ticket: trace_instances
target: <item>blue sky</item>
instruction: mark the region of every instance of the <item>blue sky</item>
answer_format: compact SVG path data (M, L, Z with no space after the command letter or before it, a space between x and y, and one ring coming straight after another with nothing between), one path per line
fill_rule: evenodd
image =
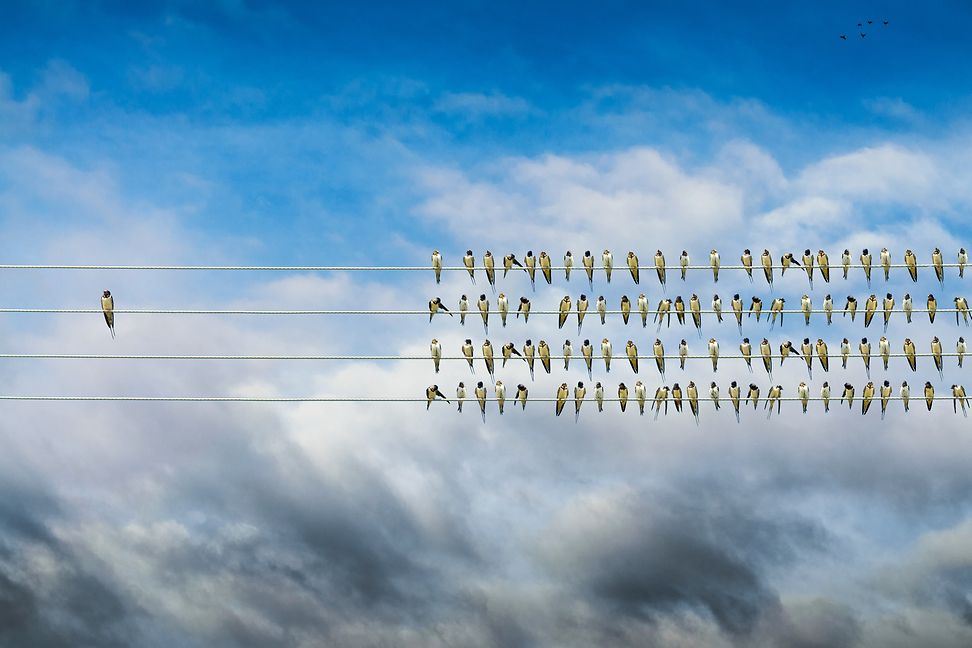
M700 263L714 246L733 264L743 249L828 250L834 266L842 249L914 248L923 262L937 245L950 261L970 241L972 145L969 4L598 3L279 4L228 1L209 3L22 3L0 12L0 254L7 262L362 264L425 265L434 247L456 264L462 253L585 250L638 251L643 264L661 247L671 263L684 248ZM554 420L543 404L479 423L478 412L406 405L8 404L0 432L0 620L0 642L19 645L788 646L968 646L972 641L968 598L972 516L969 423L944 402L931 413L890 411L886 421L847 412L743 416L704 409L700 427L685 416L654 420L586 407L578 422ZM468 335L479 345L484 331L447 320L119 316L113 341L99 316L5 316L0 333L9 351L97 353L426 353L433 335L452 353ZM11 306L96 307L102 289L111 288L118 307L307 308L420 308L436 293L449 304L483 289L459 274L355 274L11 272L0 286L0 300ZM419 393L433 379L452 395L457 382L485 379L454 362L436 377L426 362L5 362L0 375L8 393L370 395ZM590 314L582 334L554 329L549 318L489 328L493 344L544 337L558 350L564 336L612 339L616 354L631 337L645 354L657 334L672 351L684 335L694 351L705 343L690 330L599 325ZM835 357L840 338L882 335L841 318L805 327L795 318L777 330L746 321L753 341L824 337ZM717 285L704 272L667 287L675 294L768 296L766 287L729 272ZM589 288L575 281L531 288L517 272L498 288L546 308ZM891 321L891 343L940 335L949 351L966 331L945 316L936 323ZM940 289L924 271L918 287L898 272L886 287L896 295L936 293L942 306L971 290L951 272ZM713 376L703 362L668 376L682 382L767 380L725 361ZM859 273L808 291L815 303L886 290L879 280L869 290ZM876 380L970 384L953 360L943 374L871 368ZM653 279L634 288L623 275L608 286L598 278L590 295L662 297ZM858 360L846 371L816 372L810 386L868 381ZM732 353L740 341L734 326L706 321L703 331ZM807 283L788 273L775 290L797 305ZM806 378L798 361L775 370L787 390ZM562 373L528 382L535 396L552 396ZM532 379L520 363L501 374L509 388ZM635 380L623 365L597 381ZM588 380L575 361L562 380ZM855 23L874 19L862 40ZM661 378L641 371L651 392Z

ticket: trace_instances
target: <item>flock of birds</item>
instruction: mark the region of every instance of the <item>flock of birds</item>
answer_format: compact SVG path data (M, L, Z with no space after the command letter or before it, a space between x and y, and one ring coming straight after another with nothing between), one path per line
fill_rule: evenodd
M858 32L861 39L866 38L868 32L862 30L871 28L874 25L875 21L869 19L865 21L857 23ZM889 27L889 21L885 18L881 23L884 28ZM840 34L840 39L846 41L847 39L847 34Z

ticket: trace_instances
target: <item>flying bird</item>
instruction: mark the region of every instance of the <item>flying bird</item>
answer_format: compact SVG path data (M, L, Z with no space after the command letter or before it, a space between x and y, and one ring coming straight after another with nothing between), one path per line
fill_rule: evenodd
M110 332L112 339L115 339L113 303L113 298L109 290L104 290L101 300L101 304L105 320ZM431 310L431 301L430 303L430 312ZM435 301L439 301L437 297Z

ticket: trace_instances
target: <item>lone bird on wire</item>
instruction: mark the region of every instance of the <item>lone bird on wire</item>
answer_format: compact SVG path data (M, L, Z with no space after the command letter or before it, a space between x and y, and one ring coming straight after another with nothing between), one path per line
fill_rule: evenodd
M113 298L109 290L104 290L101 300L101 304L106 323L110 331L112 339L115 339L113 304Z

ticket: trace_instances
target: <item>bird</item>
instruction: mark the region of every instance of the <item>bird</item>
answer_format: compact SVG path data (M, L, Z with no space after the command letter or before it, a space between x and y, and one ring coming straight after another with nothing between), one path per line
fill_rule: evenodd
M828 326L832 323L833 306L833 302L831 294L827 294L824 299L823 306Z
M638 298L637 305L638 311L641 316L643 328L646 328L649 311L649 303L647 297L644 293L640 293ZM625 319L625 323L627 323L627 319Z
M912 371L916 372L916 347L910 338L905 338L903 345L903 351L907 359L909 365Z
M824 250L820 249L817 253L817 264L822 275L826 283L830 283L829 264L829 258Z
M440 310L447 313L452 317L452 313L442 303L440 297L436 297L429 301L429 310L430 314L429 321L431 322L433 316L439 312ZM113 308L113 301L111 295L105 290L105 294L102 298L103 308L104 310L105 299L109 299L109 303ZM108 327L113 331L114 330L113 321L113 317L112 317ZM106 320L109 318L106 312Z
M775 386L771 386L768 392L764 407L769 410L767 418L771 417L774 405L776 406L778 415L780 413L781 405L780 399L782 391L782 385L777 385Z
M589 339L585 339L582 344L581 351L585 361L589 376L589 378L592 378L592 371L593 349Z
M931 353L932 353L935 365L941 377L943 377L942 345L938 337L934 336L931 343Z
M604 390L601 382L597 382L595 385L594 396L598 409L598 412L603 412L603 408Z
M563 262L565 274L565 278L568 282L570 279L570 275L573 265L573 258L572 253L569 249L565 254Z
M569 370L569 362L572 356L573 352L571 342L570 340L565 340L562 350L564 362L564 366L565 370Z
M743 304L739 294L738 293L733 296L731 303L731 307L737 321L737 325L740 335L742 332L742 314Z
M746 248L748 249L744 249L743 253L740 258L742 264L744 269L745 270L750 281L752 283L753 279L752 274L753 262L753 258L750 249Z
M608 374L610 371L610 364L612 359L613 347L609 339L605 337L602 339L601 346L601 352L603 360L605 364L605 369Z
M671 390L671 394L673 403L675 407L677 413L682 413L682 397L683 393L681 388L678 383L674 383Z
M728 393L731 402L734 408L737 423L739 423L740 401L740 388L736 381L731 381Z
M653 345L653 352L656 362L656 366L663 380L665 376L665 365L664 346L660 339L656 338L656 339Z
M924 388L924 395L928 411L931 411L933 405L934 399L934 388L931 383L926 381Z
M678 320L679 324L684 326L685 322L685 304L681 296L677 295L675 300L674 305L677 321Z
M751 356L752 350L752 346L748 337L743 339L743 340L739 347L743 358L747 365L749 372L752 373Z
M522 359L523 355L517 350L513 342L509 342L502 346L501 350L503 358L502 363L502 367L505 367L508 360L510 360L514 354ZM470 347L471 350L471 344Z
M625 413L629 393L628 389L623 382L619 383L618 392L618 397L621 411ZM642 414L643 412L643 400L642 402Z
M779 316L781 327L783 323L783 310L785 302L785 299L781 297L776 297L771 304L771 329L775 324L777 316Z
M829 408L831 393L829 383L825 381L821 387L821 399L824 404L825 409L825 413L829 412Z
M804 268L808 276L809 283L812 290L813 282L813 268L814 258L809 248L804 251L803 260Z
M431 257L432 268L434 272L436 283L438 284L440 283L442 267L442 256L438 250L433 250Z
M551 373L551 367L550 348L544 340L540 340L537 346L537 351L542 365L545 371L548 375Z
M772 287L773 283L773 264L772 257L768 249L764 249L761 255L761 261L767 283Z
M967 352L967 346L964 337L960 336L956 344L956 353L957 357L958 365L961 368L963 365L964 358Z
M723 321L722 314L722 303L720 298L718 294L714 294L713 299L711 305L713 311L716 316L718 322L720 323Z
M515 396L515 400L521 404L521 411L525 411L525 407L527 403L528 397L528 390L526 386L522 384L518 384L517 389Z
M501 323L503 327L505 327L509 310L508 300L504 293L500 292L497 298L497 309L501 318Z
M528 322L528 318L530 313L531 303L529 299L525 297L521 297L520 302L517 313L517 320L522 312L525 323Z
M527 339L523 347L523 357L528 367L532 381L534 378L535 347L532 342L532 339Z
M635 396L639 406L639 414L642 415L644 414L646 398L647 398L647 388L640 380L635 383Z
M483 359L488 373L492 378L494 375L494 368L493 349L490 342L487 338L482 345Z
M869 381L862 391L862 415L866 415L869 408L875 392L875 388L874 383Z
M879 341L879 354L882 358L884 371L887 371L889 362L890 354L890 344L888 340L885 336L882 336Z
M481 294L477 304L477 306L481 314L484 326L484 330L488 333L488 319L490 306L485 294Z
M758 386L751 383L744 403L748 404L751 400L755 411L757 408L759 395L760 391Z
M878 302L875 294L871 294L868 298L865 304L865 319L864 317L865 328L869 327L877 308Z
M801 309L804 315L805 319L805 326L809 326L812 309L812 301L808 294L804 294L801 299Z
M596 309L599 315L602 326L606 321L606 312L607 308L606 301L603 295L598 297L596 304Z
M917 260L915 255L911 249L906 250L904 260L913 281L913 282L917 282Z
M664 287L666 283L666 276L665 259L661 250L657 250L654 259L657 274L660 284ZM684 270L685 266L683 266L682 275L684 281ZM683 256L687 259L687 253L683 252Z
M484 254L483 264L488 283L492 286L495 292L495 273L494 258L490 251L486 250Z
M508 272L515 266L523 268L522 263L516 259L515 254L511 253L504 256L504 278L506 277Z
M788 253L781 257L781 275L785 275L785 271L791 267L791 265L800 266L800 263L797 261L792 253Z
M113 340L115 337L113 297L109 290L104 290L101 299L101 304L105 320ZM431 302L430 303L430 313L432 309ZM437 297L434 301L438 301Z
M466 397L466 391L464 383L460 381L457 386L456 395L458 407L458 411L461 412L462 410L463 402Z
M720 262L720 255L716 249L712 249L710 252L710 267L711 267L714 279L714 283L718 283L718 277L721 263Z
M953 385L951 386L953 398L953 412L957 413L957 406L961 405L964 417L968 417L967 408L969 403L964 386L960 385Z
M586 388L581 380L580 380L574 390L575 408L575 423L579 418L579 412L584 399L586 396Z
M862 268L863 269L868 287L870 287L872 262L873 261L872 256L867 248L864 248L860 257Z
M426 388L427 407L427 411L430 407L432 402L437 398L439 398L451 404L451 400L450 402L439 389L437 385L433 384Z
M689 352L686 340L682 339L679 345L678 350L680 369L684 371L685 365L686 360Z
M633 251L629 251L627 258L627 263L630 273L635 284L639 284L640 279L639 262L637 255Z
M900 390L900 395L903 405L905 412L909 411L910 391L910 387L907 382L908 381L903 381Z
M913 303L911 298L910 293L906 293L903 298L902 303L902 310L906 317L906 322L910 324L912 320Z
M805 414L807 413L809 397L809 388L805 382L801 382L798 386L797 391L797 395L800 400L802 408L802 412Z
M888 20L884 20L883 23L883 24L885 27L888 26L889 22Z
M593 272L594 262L593 257L589 249L584 254L582 260L589 282L590 286L593 287Z
M847 40L847 38L845 34L840 34L840 36L839 36L841 40Z
M658 323L658 327L660 330L662 322L664 322L667 315L667 324L670 328L670 322L671 314L670 310L672 302L671 299L666 298L659 301L658 307L656 312L655 319Z
M812 346L809 338L804 338L804 339L801 345L801 353L807 366L808 372L812 380L812 358L813 360Z
M863 40L866 36L866 33L862 32L861 31L860 36Z
M748 316L751 317L755 313L758 322L760 321L760 317L762 308L762 301L759 297L753 296L749 309L749 312Z
M792 353L795 355L797 352L793 345L791 341L788 340L780 345L780 366L782 367L786 358Z
M589 307L589 303L585 294L581 294L576 304L578 335L580 334L583 320Z
M954 297L954 301L956 312L955 314L957 326L959 323L959 315L961 314L963 322L967 327L969 324L969 309L966 297Z
M551 261L549 255L544 251L540 251L539 260L542 274L548 285L552 285L552 278Z
M815 349L819 363L825 372L829 372L829 356L828 347L826 343L823 339L819 338L817 339Z
M943 287L944 281L943 256L939 248L935 247L931 256L932 261L938 281Z
M638 348L632 340L628 340L626 346L625 351L631 367L634 373L638 374Z
M886 333L890 318L895 302L893 295L891 293L887 293L883 301L884 329Z
M655 412L655 418L656 420L661 411L662 404L664 404L665 413L667 416L669 389L667 385L657 388L654 397L654 404L653 408Z
M957 257L957 261L959 270L959 274L960 278L964 276L964 272L965 268L968 263L968 255L965 248L960 248Z
M463 258L463 264L466 268L469 274L472 283L475 284L475 278L474 274L475 266L475 259L473 255L472 250L467 250Z
M467 295L463 294L460 298L458 308L460 316L460 324L464 326L467 313L469 309L469 304L468 300Z
M469 365L470 371L472 373L474 373L473 361L474 359L474 348L471 339L466 339L464 343L461 348L463 356L465 357Z
M434 365L435 373L439 373L439 367L441 359L442 351L441 345L438 340L433 338L430 345L431 355Z
M561 301L559 307L558 329L562 329L568 317L572 304L569 296L565 295Z
M690 410L698 425L699 419L698 394L697 388L694 382L690 381L686 387L686 399L688 402Z
M842 369L846 370L847 366L848 359L850 354L850 346L848 338L844 337L841 343L840 350L842 361Z
M854 395L854 387L849 383L845 383L843 392L840 399L840 403L843 404L844 400L848 400L849 408L852 408L852 406Z
M886 413L888 403L892 393L891 383L887 380L885 380L882 385L880 390L881 408L881 415L883 421Z
M866 373L869 379L869 371L871 348L870 344L866 337L863 337L859 346L859 351L865 367Z
M709 356L712 362L713 372L717 372L717 368L719 357L719 344L715 338L710 338L708 345Z
M500 415L504 414L505 398L505 386L501 380L496 380L494 387L495 395Z
M763 361L764 367L771 380L772 378L772 350L769 341L764 337L759 346L761 356Z
M851 256L849 249L845 249L841 256L841 264L843 272L843 279L847 280L850 267L852 261Z
M882 248L880 255L880 263L884 272L885 281L889 281L889 275L891 263L891 254L887 248ZM905 255L906 262L910 250Z
M524 258L524 268L530 278L531 286L535 291L535 280L536 262L536 258L533 254L532 250L528 250Z
M690 263L689 255L685 249L681 253L679 261L680 268L680 272L681 280L685 282L687 270ZM662 258L662 262L664 265L664 258ZM657 260L656 263L657 266Z
M712 381L710 385L710 390L709 394L714 406L717 411L721 408L720 399L720 390L716 382Z
M560 416L566 403L569 393L568 383L564 382L559 387L556 394L556 403L555 408L556 416Z
M697 329L699 335L701 338L701 312L700 308L701 304L698 296L694 292L690 298L689 306L693 321Z
M935 318L937 310L937 301L933 294L929 294L926 302L928 315L929 317L930 323L934 323Z
M630 315L631 305L630 299L624 294L621 298L620 307L623 323L627 326ZM645 298L645 305L647 308L647 301ZM644 297L643 293L641 297Z
M611 252L606 248L602 253L602 262L603 268L605 272L607 282L610 283L612 273L613 269L613 256Z

